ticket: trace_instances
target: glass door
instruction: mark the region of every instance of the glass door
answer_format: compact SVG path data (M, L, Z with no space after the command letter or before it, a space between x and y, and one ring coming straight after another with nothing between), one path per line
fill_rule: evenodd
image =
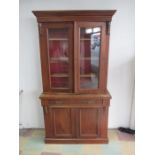
M72 77L72 59L72 25L70 24L61 23L58 23L54 24L48 25L47 33L47 37L48 55L48 61L49 75L49 79L50 89L53 91L59 91L61 92L72 91L72 82L73 84Z
M101 79L101 72L102 66L101 68L102 62L100 61L104 61L101 58L103 54L104 36L104 23L100 23L94 22L96 23L88 22L80 22L76 25L78 25L78 49L77 53L78 57L78 66L79 70L78 79L78 83L77 88L79 92L91 92L99 91L101 88Z

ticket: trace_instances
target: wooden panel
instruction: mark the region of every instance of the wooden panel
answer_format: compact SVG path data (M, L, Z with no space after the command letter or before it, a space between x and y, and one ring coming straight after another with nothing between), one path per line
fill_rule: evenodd
M45 92L49 90L49 85L50 87L49 80L48 74L49 76L48 63L47 64L48 60L47 52L44 51L47 51L47 47L46 45L47 43L46 38L47 40L45 33L46 35L46 29L42 27L42 24L38 24L39 32L40 49L40 53L41 65L42 78L43 90Z
M98 109L94 108L86 108L84 109L80 109L79 114L79 125L80 135L78 136L83 137L87 137L91 138L93 137L97 137L99 133L98 129L99 125L98 119L99 117L98 113Z
M52 110L53 118L54 134L55 137L73 137L74 133L73 128L74 127L73 124L73 114L72 109L68 108L53 108Z
M108 130L108 111L109 107L103 107L105 108L100 108L100 112L99 110L101 117L100 121L99 119L101 125L100 128L100 137L107 139L108 137L108 132L107 134Z

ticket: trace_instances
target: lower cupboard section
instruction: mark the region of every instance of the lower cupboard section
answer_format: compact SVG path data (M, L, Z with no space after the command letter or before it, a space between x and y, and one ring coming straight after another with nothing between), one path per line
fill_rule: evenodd
M53 103L55 104L47 104L52 102L50 101L43 101L42 103L44 112L45 126L45 142L48 143L108 143L107 131L108 113L108 109L109 107L107 103L107 105L97 104L91 104L92 102L89 104L85 103L77 105L78 104L71 104L63 103L63 101L59 102L57 103L59 104ZM47 102L44 106L43 102Z

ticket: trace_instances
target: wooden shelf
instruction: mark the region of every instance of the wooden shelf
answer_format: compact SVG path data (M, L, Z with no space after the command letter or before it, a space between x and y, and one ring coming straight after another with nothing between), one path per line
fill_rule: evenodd
M55 73L56 74L52 74L49 76L54 77L69 77L69 75L67 74Z
M99 60L99 57L81 57L80 60Z
M80 41L91 40L91 38L81 38Z
M50 38L47 40L52 41L68 41L68 39L66 38Z
M51 87L51 89L59 89L64 90L68 90L70 88L62 87Z
M51 62L59 61L63 61L68 62L69 60L69 58L67 57L59 57L57 58L51 58Z
M83 78L88 77L95 77L97 76L93 73L89 73L91 74L81 74L80 77L85 77Z
M81 38L80 41L91 40L93 39L91 38ZM99 39L100 41L100 38Z
M68 76L70 75L66 74L54 73L56 74L52 74L49 76L54 77L70 77ZM96 74L92 73L88 74L81 74L80 77L96 77Z

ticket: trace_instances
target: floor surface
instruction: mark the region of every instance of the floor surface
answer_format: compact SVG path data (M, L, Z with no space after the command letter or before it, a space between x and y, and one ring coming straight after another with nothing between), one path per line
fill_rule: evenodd
M42 129L20 129L20 146L19 144L20 151L20 155L134 155L135 146L134 137L133 135L128 134L120 132L116 129L112 129L108 131L109 139L109 144L45 144L44 141L44 130Z

